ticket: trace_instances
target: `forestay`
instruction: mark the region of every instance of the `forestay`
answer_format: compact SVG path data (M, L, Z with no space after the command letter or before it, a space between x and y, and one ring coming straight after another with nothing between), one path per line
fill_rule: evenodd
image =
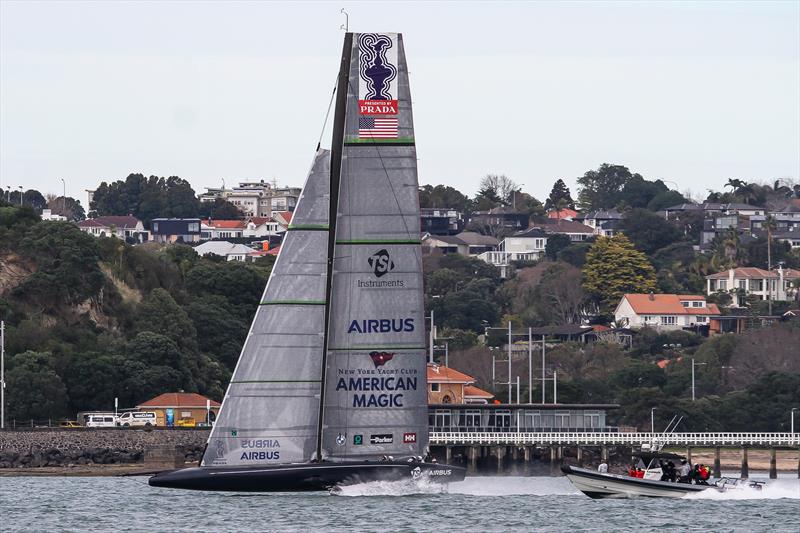
M423 283L419 227L418 186L410 94L401 34L354 34L350 54L346 114L337 117L334 127L344 127L335 239L323 422L323 457L338 459L386 455L418 455L427 443L427 399Z
M307 462L315 456L321 389L328 242L330 151L317 151L312 168L297 204L294 214L227 391L217 420L209 438L201 466L234 465L259 465Z

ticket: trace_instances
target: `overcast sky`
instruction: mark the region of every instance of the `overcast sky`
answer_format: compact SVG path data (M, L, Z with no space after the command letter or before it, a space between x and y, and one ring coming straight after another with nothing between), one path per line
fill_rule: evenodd
M340 6L350 12L350 31L395 31L404 33L413 99L421 183L445 183L472 195L485 173L505 173L539 198L546 196L554 180L563 177L574 192L575 178L605 162L623 164L650 179L663 178L699 195L709 188L720 189L728 178L770 181L777 178L800 179L800 2L632 3L423 3L113 2L1 2L0 7L0 185L60 193L63 177L69 194L85 202L84 190L135 172L187 178L197 191L246 178L277 179L280 184L301 185L311 161L336 75L342 41Z

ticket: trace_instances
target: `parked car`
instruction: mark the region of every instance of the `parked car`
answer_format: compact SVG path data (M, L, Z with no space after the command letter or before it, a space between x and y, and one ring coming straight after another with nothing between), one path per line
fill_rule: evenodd
M84 426L89 427L115 427L115 417L113 414L95 413L87 413L83 415Z
M175 422L175 427L195 428L197 424L194 418L181 418Z
M116 426L127 427L152 427L157 425L157 418L155 412L124 412L116 420Z
M62 428L79 428L82 426L76 421L65 420L59 422L59 427Z

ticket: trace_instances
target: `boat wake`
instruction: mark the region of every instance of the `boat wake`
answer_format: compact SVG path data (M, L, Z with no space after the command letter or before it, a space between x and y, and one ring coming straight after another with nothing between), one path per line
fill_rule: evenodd
M417 480L406 479L397 481L373 481L351 485L337 486L330 490L330 495L341 496L355 497L366 496L408 496L422 494L442 494L448 492L448 485L440 483L434 483L423 479Z
M540 496L551 495L573 495L580 494L563 478L541 477L470 477L462 481L448 484L432 483L426 480L407 480L387 482L378 481L338 487L331 490L331 494L339 496L405 496L423 494L453 494L473 496L495 496L528 495Z
M726 500L746 500L769 499L800 499L800 480L794 479L778 479L776 480L771 480L763 485L761 489L750 487L741 487L733 488L724 492L720 492L712 489L696 493L686 495L683 499Z

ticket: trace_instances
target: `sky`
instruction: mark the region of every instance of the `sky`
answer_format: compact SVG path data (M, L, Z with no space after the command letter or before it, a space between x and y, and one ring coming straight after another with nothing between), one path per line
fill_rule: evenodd
M771 182L779 178L800 180L800 2L513 2L384 3L380 2L41 2L0 0L0 188L23 186L60 195L64 178L68 195L85 202L84 190L137 173L185 177L197 191L250 178L275 179L282 185L301 185L309 168L329 103L341 52L345 8L351 31L402 31L410 73L420 184L448 184L472 196L486 173L505 174L542 200L556 179L563 177L575 196L575 178L605 162L624 165L650 179L664 179L672 187L703 198L707 189L721 189L728 178Z

